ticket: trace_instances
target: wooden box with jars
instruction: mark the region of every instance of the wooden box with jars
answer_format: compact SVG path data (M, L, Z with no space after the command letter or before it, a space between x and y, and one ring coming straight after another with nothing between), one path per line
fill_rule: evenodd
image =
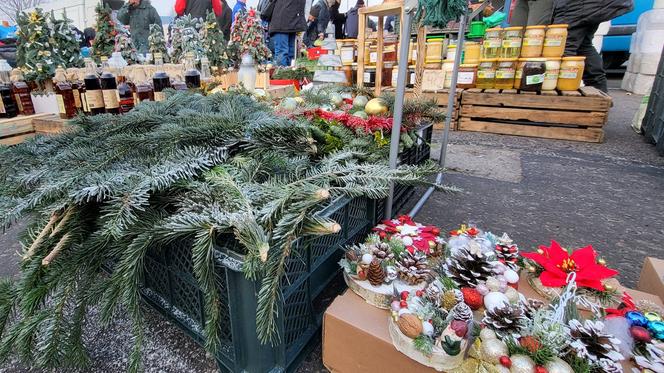
M613 103L610 96L592 87L582 87L576 90L553 90L537 92L517 89L475 88L463 90L460 101L461 107L458 122L458 129L461 130L533 137L591 142L602 142L604 138L603 126L607 123L609 110ZM565 67L560 67L562 72Z

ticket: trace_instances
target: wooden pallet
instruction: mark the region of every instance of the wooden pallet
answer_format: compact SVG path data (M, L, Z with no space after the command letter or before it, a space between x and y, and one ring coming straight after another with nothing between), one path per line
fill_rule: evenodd
M591 142L602 142L604 137L603 126L607 123L609 110L612 104L611 96L591 87L583 87L577 91L544 91L540 93L511 90L485 89L470 89L463 91L461 99L461 109L458 122L458 129L468 131L487 132L500 134Z
M57 114L46 113L22 116L0 120L0 145L13 145L18 144L38 134L52 134L61 132L67 127L66 120L60 118Z

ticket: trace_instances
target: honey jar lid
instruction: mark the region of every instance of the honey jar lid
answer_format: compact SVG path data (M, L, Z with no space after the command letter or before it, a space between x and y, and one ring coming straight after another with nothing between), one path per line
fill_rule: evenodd
M519 58L519 61L523 61L538 62L546 62L547 59L542 57L532 57L528 58Z
M548 28L568 28L568 24L552 24L554 25L549 25Z
M500 27L496 27L492 28L489 28L485 30L485 33L488 32L502 31L502 28Z
M478 66L477 64L462 64L458 67L463 68L474 68Z
M569 57L563 57L562 60L565 61L584 61L586 57L584 56L571 56Z
M532 26L527 26L526 29L543 29L547 27L544 25L530 25Z
M515 62L519 59L517 58L498 58L498 62Z
M521 30L524 28L520 26L514 26L512 27L508 27L503 30L507 31Z

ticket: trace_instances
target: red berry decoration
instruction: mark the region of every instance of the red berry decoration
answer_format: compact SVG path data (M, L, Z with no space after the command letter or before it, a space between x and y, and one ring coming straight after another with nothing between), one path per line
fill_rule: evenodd
M407 301L405 300L401 300L400 303L400 307L403 308L407 308Z
M508 356L504 355L499 358L499 363L503 366L507 368L510 368L512 364L511 360Z
M408 298L409 294L409 292L407 291L402 291L400 294L402 300L406 300Z
M548 373L548 371L545 367L541 366L537 366L535 369L535 372L538 373Z
M636 341L643 342L650 342L652 338L649 331L643 327L639 326L633 326L631 327L630 328L630 332L632 336Z
M518 290L519 284L518 282L514 283L508 283L507 285L510 287L515 288L513 289Z
M465 287L460 289L464 297L464 302L473 310L477 310L483 306L483 297L475 288Z
M467 334L468 330L468 326L466 322L465 321L457 320L453 320L450 324L451 329L453 330L458 337L463 337Z
M522 347L533 353L534 353L541 348L541 342L536 339L535 337L531 336L524 336L519 339L519 342Z
M425 293L421 290L417 290L416 292L416 296L419 297L420 297Z

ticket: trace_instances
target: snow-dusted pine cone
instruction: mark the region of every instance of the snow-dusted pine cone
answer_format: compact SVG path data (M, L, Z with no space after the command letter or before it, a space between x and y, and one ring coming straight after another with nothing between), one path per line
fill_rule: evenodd
M473 321L473 311L466 303L462 302L455 305L450 312L452 313L454 320L467 321Z
M396 263L396 267L399 273L399 277L404 281L412 285L420 283L427 280L429 278L431 271L428 264L427 259L425 254L420 252L416 252L413 254L405 250L404 252Z
M495 271L496 262L493 254L484 253L480 250L472 250L468 248L460 248L451 255L453 256L448 257L443 267L444 273L453 280L461 287L470 287L475 288L481 282L486 282L487 278L496 274Z
M524 312L524 316L525 316L529 319L533 318L536 311L544 307L544 302L537 299L530 298L524 301L522 300L520 304Z
M513 243L513 242L505 232L502 237L498 238L495 251L497 256L498 260L504 264L509 268L513 270L518 271L518 265L517 263L519 255L519 250L517 245Z
M573 339L570 345L577 353L579 357L586 359L592 364L599 364L603 360L607 360L613 362L617 362L623 359L622 355L619 351L618 344L620 344L620 340L609 334L603 333L604 325L601 321L586 320L582 323L578 320L574 319L569 321L570 333Z
M522 331L523 325L526 320L523 309L518 305L504 304L503 306L499 306L491 310L485 310L484 317L482 321L487 327L491 329L499 336L504 338L510 336L519 337Z

